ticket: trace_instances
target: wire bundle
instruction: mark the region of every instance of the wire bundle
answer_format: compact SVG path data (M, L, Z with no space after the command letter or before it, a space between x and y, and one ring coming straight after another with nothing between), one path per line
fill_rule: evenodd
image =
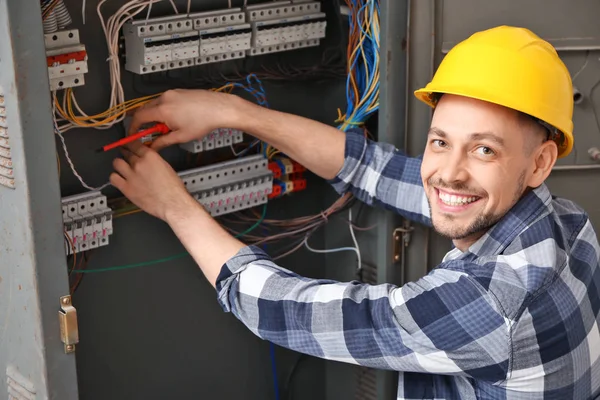
M64 28L72 23L71 17L65 5L63 0L42 0L40 5L42 10L43 29L45 34L52 33Z
M347 109L343 116L339 110L339 117L337 121L341 123L339 128L345 131L350 127L363 126L368 117L379 109L379 91L380 73L379 69L380 55L380 43L379 4L378 0L345 0L351 12L349 20L350 28L348 46L348 62L347 67L348 71L346 87Z
M266 207L261 211L249 210L220 218L230 232L250 244L260 245L285 241L285 249L275 256L276 260L290 254L305 246L310 251L323 252L352 250L357 253L359 271L361 266L360 253L353 230L366 230L374 227L360 228L353 224L350 208L354 201L353 195L346 194L333 203L330 207L318 214L282 220L266 218ZM347 102L345 115L338 110L339 129L345 131L350 128L363 126L369 117L379 109L379 5L377 0L345 0L350 10L346 92ZM97 8L107 40L112 85L111 106L104 112L91 116L84 113L79 106L71 89L67 89L61 102L55 92L53 104L57 115L56 129L63 142L63 146L73 172L80 178L71 162L61 133L76 127L92 127L98 129L105 129L122 120L127 112L141 106L162 93L125 101L120 83L120 72L118 60L118 32L125 22L159 0L134 0L125 4L105 22L100 11L101 7L107 0L101 0ZM345 210L349 212L347 220L355 247L325 250L315 250L308 245L308 238L332 217ZM251 95L260 106L269 107L264 87L256 74L245 76L245 82L231 81L220 87L210 90L229 92L240 89ZM276 155L285 156L264 142L253 140L242 152L236 152L232 145L232 150L235 156L245 155L258 144L260 153L271 159ZM115 211L115 219L141 211L131 204L121 204ZM182 254L159 260L111 268L105 270L122 269L155 264L186 256ZM251 224L250 228L245 229L239 225ZM260 226L260 235L255 229ZM80 179L84 187L90 188Z

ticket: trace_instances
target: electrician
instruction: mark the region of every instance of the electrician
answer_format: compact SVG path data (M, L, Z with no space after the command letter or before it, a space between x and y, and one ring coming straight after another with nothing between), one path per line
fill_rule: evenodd
M388 144L372 142L356 131L346 133L314 121L260 107L232 95L200 90L171 90L134 115L131 131L150 121L164 122L173 130L148 148L138 143L129 147L124 159L115 159L111 183L141 209L167 222L214 286L222 308L238 317L254 334L281 346L322 358L400 372L398 399L589 399L600 395L600 333L598 322L600 303L599 244L587 214L571 201L553 197L545 183L557 159L569 154L573 145L573 90L570 74L552 46L527 29L503 26L476 33L456 46L444 58L431 82L414 95L435 109L422 159L409 157ZM245 245L228 234L188 193L173 169L156 152L163 147L198 139L220 126L241 129L272 145L330 182L339 193L352 192L359 200L391 209L452 239L455 247L447 253L437 268L419 280L400 287L306 279L275 264L260 248Z

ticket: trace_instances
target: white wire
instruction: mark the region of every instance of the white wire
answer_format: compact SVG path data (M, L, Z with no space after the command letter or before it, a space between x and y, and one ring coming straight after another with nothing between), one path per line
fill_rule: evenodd
M241 152L236 152L233 145L234 144L230 144L230 148L232 152L236 157L243 153L246 150L239 151Z
M86 0L82 0L82 21L84 26L86 22L85 19L86 2Z
M354 243L356 249L357 257L358 268L359 272L362 268L362 266L360 248L357 241L354 230L352 220L353 222L352 215L352 210L353 209L349 208L349 225L350 233Z
M148 8L147 15L146 13L145 25L149 24L148 23L148 19L149 20L152 7L152 3L151 2Z
M316 249L312 248L308 243L308 236L307 236L304 241L303 243L306 248L311 252L324 254L340 252L346 251L350 251L355 252L358 258L360 259L360 253L356 247L343 247L331 249L322 249L324 250Z
M349 208L349 226L352 239L354 243L355 247L343 247L331 249L315 249L309 246L308 241L309 235L306 236L303 242L304 246L310 251L316 253L325 254L339 252L348 251L352 251L356 254L357 258L358 268L359 272L362 268L362 263L360 249L355 234L352 224L352 212Z
M109 186L110 182L98 187L93 187L86 184L82 177L77 171L73 162L71 158L63 135L59 128L55 116L56 116L55 103L53 100L53 118L54 122L55 132L59 137L61 141L65 157L74 175L79 181L83 187L91 191L101 190ZM52 92L54 100L56 99L56 92Z

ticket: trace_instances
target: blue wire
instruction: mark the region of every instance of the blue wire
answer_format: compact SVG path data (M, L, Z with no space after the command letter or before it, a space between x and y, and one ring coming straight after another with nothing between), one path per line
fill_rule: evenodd
M259 105L264 107L269 108L269 105L266 98L266 93L262 84L261 80L254 74L250 74L246 76L247 86L237 82L227 82L226 85L230 85L236 88L241 89L251 94ZM246 154L250 149L259 144L261 145L261 152L263 156L267 157L267 147L265 143L259 140L254 140L247 148L240 152L237 156L239 157ZM258 89L254 87L254 83L258 84Z
M273 376L273 383L275 395L275 399L278 400L280 399L279 385L278 380L277 371L277 367L275 353L275 345L271 342L269 342L271 361L272 370Z
M346 120L346 124L348 127L364 123L369 116L379 109L378 100L376 100L380 86L378 80L375 75L376 71L375 66L379 59L379 49L377 43L377 36L380 32L373 28L369 34L365 27L365 21L367 16L371 22L375 13L379 13L379 5L377 0L352 0L354 10L357 10L354 15L349 16L349 24L351 30L358 29L364 37L361 47L357 49L352 57L349 61L350 69L355 71L355 83L358 94L358 99L351 85L351 75L348 74L346 82L346 97L347 101ZM364 97L367 90L372 87L374 90L366 97ZM360 103L362 98L362 105L355 109L355 103ZM340 127L345 126L342 123Z

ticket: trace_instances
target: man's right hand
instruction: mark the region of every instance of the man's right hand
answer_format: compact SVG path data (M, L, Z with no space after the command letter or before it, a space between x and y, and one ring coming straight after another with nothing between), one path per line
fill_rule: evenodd
M159 137L152 145L153 150L158 150L171 145L183 143L202 138L215 129L224 128L238 129L267 143L301 164L314 173L326 179L331 179L338 173L344 162L345 134L334 127L302 117L273 110L260 106L231 94L202 90L187 90L178 89L168 91L139 109L133 116L130 133L135 133L143 123L163 122L171 129L170 133Z
M156 139L151 146L155 150L159 150L165 147L202 138L214 130L220 128L232 128L235 121L236 104L240 99L236 96L224 93L202 90L193 90L177 89L168 91L141 107L133 116L132 122L129 130L129 134L135 133L144 124L154 122L163 122L170 128L171 132Z

